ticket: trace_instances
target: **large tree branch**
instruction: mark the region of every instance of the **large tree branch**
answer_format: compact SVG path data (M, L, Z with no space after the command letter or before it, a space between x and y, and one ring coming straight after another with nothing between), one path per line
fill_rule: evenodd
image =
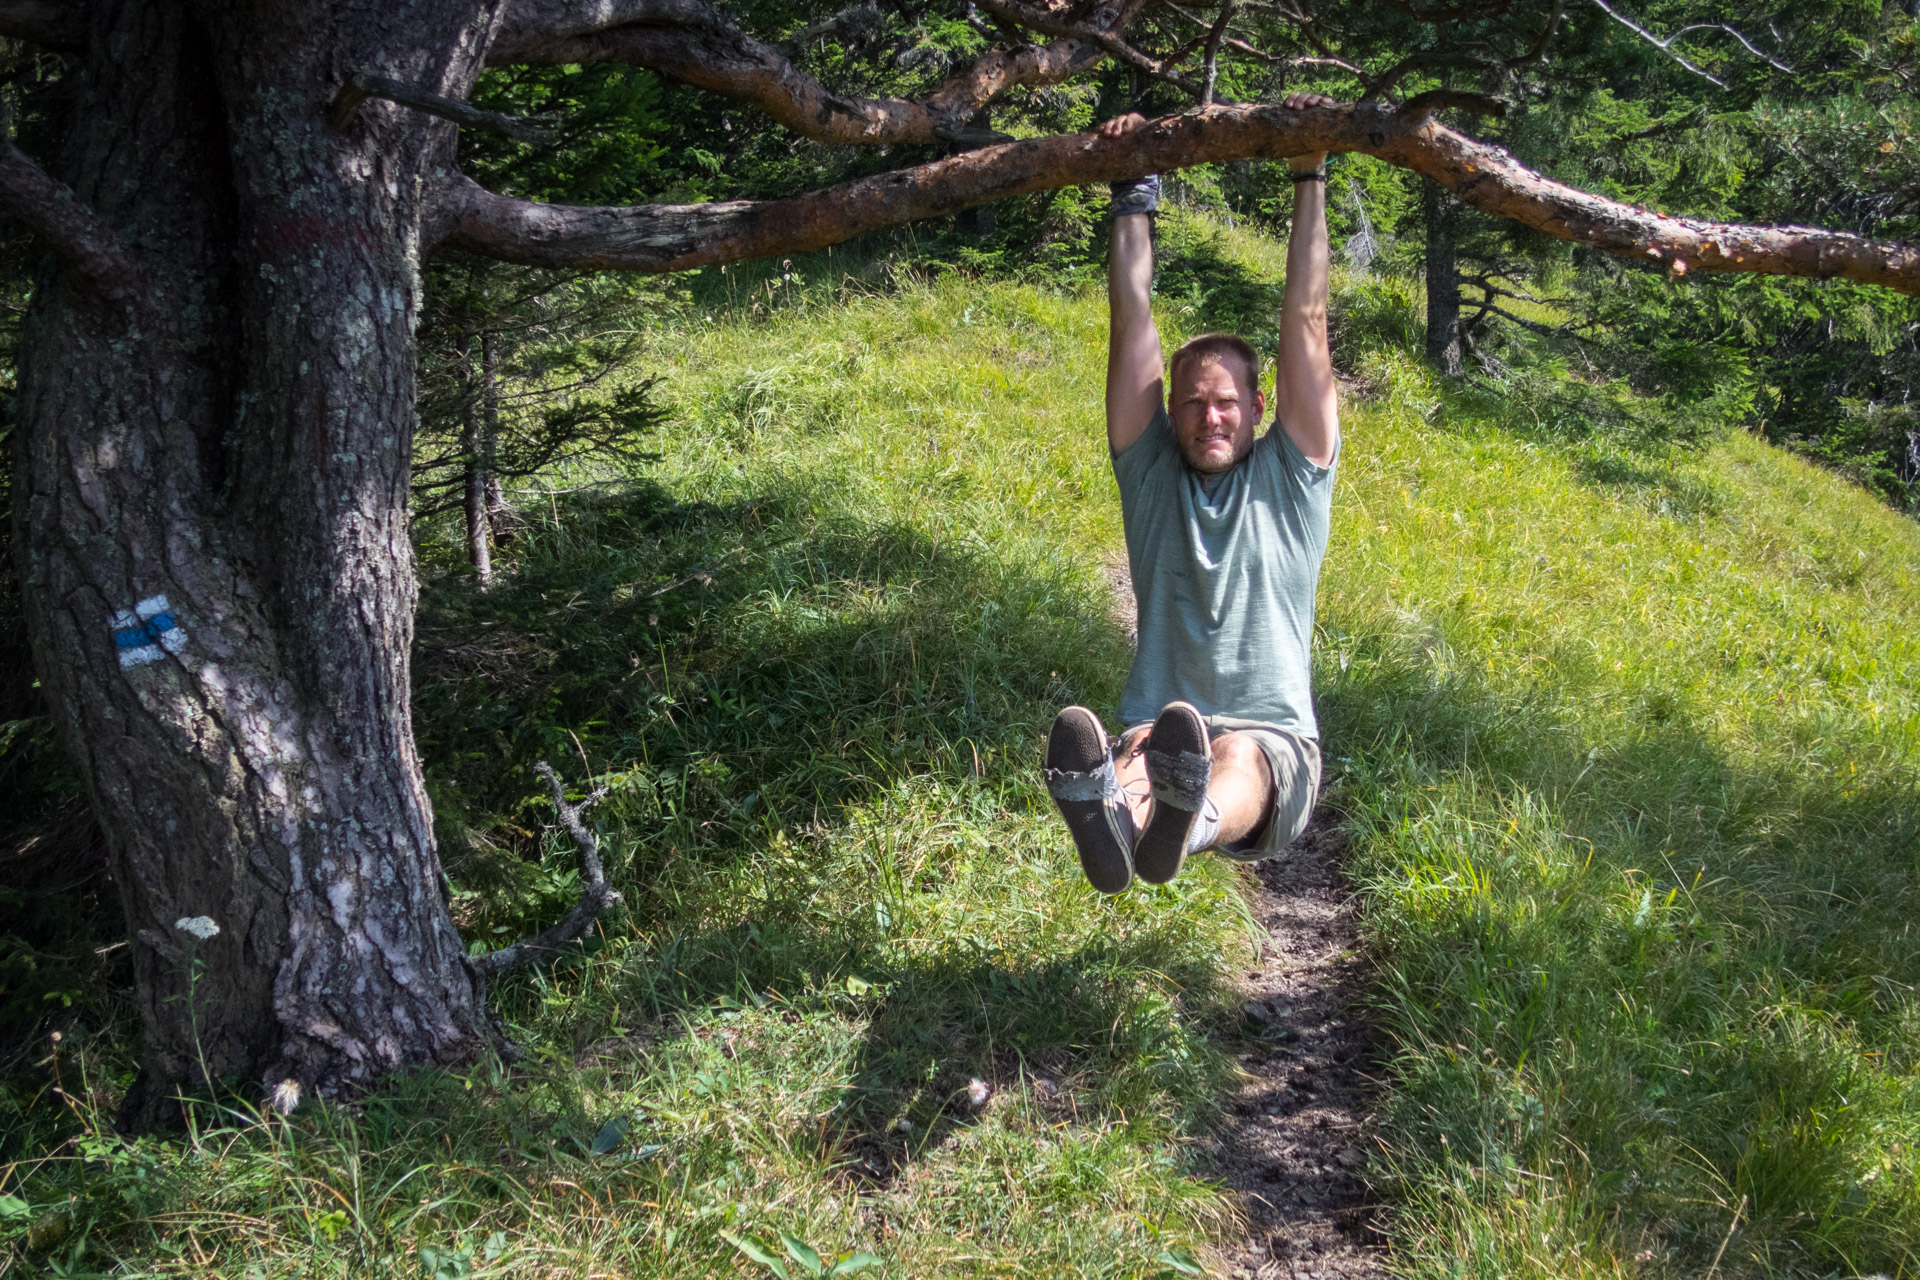
M24 154L0 128L0 209L31 230L102 299L117 306L143 306L142 273L115 233L65 185L55 180Z
M1043 46L992 49L923 99L867 98L839 95L798 69L783 50L740 31L723 12L703 0L522 0L510 12L488 55L490 64L557 64L613 61L643 66L690 84L751 102L774 120L801 135L821 141L870 145L948 142L975 144L1005 140L1005 136L967 126L971 116L1013 87L1058 84L1096 64L1107 52L1092 40L1065 37ZM1143 0L1109 0L1088 21L1089 30L1118 29L1137 12Z
M77 50L84 45L87 23L87 6L77 0L0 0L0 36L18 39L59 50Z
M865 233L1030 192L1245 158L1274 159L1323 151L1363 152L1431 177L1469 205L1604 252L1664 263L1673 270L1847 278L1920 294L1920 247L1814 228L1729 225L1669 217L1567 187L1531 171L1506 152L1445 128L1423 112L1399 111L1374 103L1298 111L1266 106L1215 106L1153 120L1122 136L1064 135L1004 144L778 201L590 208L543 204L500 196L454 174L439 193L440 241L450 246L529 265L668 272L762 256L818 249Z

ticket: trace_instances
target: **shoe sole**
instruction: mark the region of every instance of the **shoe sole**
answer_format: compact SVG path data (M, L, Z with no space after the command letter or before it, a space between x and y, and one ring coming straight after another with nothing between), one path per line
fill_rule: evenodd
M1104 802L1064 800L1053 798L1068 827L1078 852L1082 870L1090 884L1102 894L1116 894L1127 888L1134 876L1131 856L1109 823ZM1049 733L1045 765L1050 769L1084 773L1096 770L1109 755L1106 737L1097 717L1084 707L1068 707L1058 714Z
M1187 853L1186 844L1199 811L1185 811L1156 799L1149 819L1133 852L1134 873L1145 882L1161 884L1171 881L1182 868ZM1166 707L1155 721L1148 739L1149 749L1158 752L1187 752L1204 756L1211 755L1206 723L1195 708L1182 702ZM1149 780L1153 769L1148 765Z

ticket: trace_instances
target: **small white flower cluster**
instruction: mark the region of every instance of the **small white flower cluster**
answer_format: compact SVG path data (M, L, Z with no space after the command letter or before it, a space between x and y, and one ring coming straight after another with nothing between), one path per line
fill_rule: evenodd
M188 934L198 940L203 941L209 940L221 932L220 927L211 917L205 916L183 917L175 922L175 929Z
M292 1078L287 1078L280 1082L274 1089L271 1100L272 1110L283 1116L291 1114L300 1105L302 1090L300 1082Z

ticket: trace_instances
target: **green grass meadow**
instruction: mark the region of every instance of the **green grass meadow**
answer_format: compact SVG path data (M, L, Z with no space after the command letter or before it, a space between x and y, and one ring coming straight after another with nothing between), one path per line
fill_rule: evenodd
M416 714L462 929L480 945L548 924L577 893L577 866L530 769L539 758L611 792L596 816L623 901L577 954L498 984L495 1000L527 1060L409 1077L362 1101L265 1119L240 1102L198 1105L188 1139L119 1141L107 1124L129 1049L106 1030L57 1045L46 1074L0 1094L0 1267L25 1275L558 1277L739 1275L818 1274L1149 1277L1206 1272L1237 1219L1195 1152L1237 1077L1223 1043L1240 1014L1229 983L1251 942L1237 869L1204 858L1173 884L1103 900L1087 888L1035 774L1046 723L1065 701L1112 708L1129 655L1103 570L1121 551L1119 511L1099 422L1106 308L1097 280L983 281L846 253L677 280L637 322L672 415L633 474L573 473L515 498L524 522L492 593L474 594L451 535L425 540ZM1443 389L1413 359L1418 297L1404 284L1343 278L1337 346L1354 380L1321 603L1317 677L1332 810L1349 829L1382 1060L1372 1175L1392 1234L1388 1268L1407 1277L1905 1275L1920 1273L1920 958L1910 925L1920 908L1920 529L1845 482L1739 434L1697 448L1606 430L1571 431L1527 384ZM1269 325L1281 250L1256 236L1169 218L1159 304L1165 339L1227 324Z

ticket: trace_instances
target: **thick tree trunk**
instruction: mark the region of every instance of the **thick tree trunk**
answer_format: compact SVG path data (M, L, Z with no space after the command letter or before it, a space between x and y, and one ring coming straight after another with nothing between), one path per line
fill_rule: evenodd
M1425 343L1426 359L1445 377L1460 377L1463 373L1463 347L1460 318L1461 297L1456 257L1456 238L1460 204L1445 188L1428 178L1422 182L1423 208L1426 243L1424 260L1427 303Z
M478 63L472 5L421 3L401 17L379 0L339 5L328 22L295 7L203 10L165 0L127 0L99 7L59 174L122 236L155 306L102 308L68 269L50 267L37 286L21 362L18 535L30 639L59 723L87 776L128 920L144 1036L142 1077L124 1112L134 1125L166 1123L172 1095L206 1074L338 1091L408 1064L465 1060L490 1042L483 993L450 919L411 731L408 669L415 593L405 511L413 410L419 177L448 160L449 126L375 104L343 133L323 123L343 65L464 88ZM202 942L176 922L207 916L220 932ZM389 40L404 58L356 41Z

